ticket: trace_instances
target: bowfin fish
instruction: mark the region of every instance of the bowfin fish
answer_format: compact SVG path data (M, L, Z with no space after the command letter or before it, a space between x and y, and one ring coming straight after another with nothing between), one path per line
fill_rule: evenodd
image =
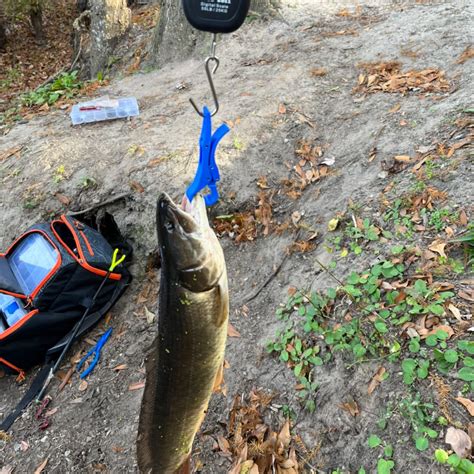
M153 344L146 366L147 376L141 410L137 443L139 469L143 473L170 474L186 472L195 436L205 416L216 378L222 366L226 342L229 305L226 268L223 251L217 238L209 225L205 203L202 196L197 195L191 203L185 197L181 206L177 206L165 193L158 198L157 215L157 231L162 264L159 303L158 335Z

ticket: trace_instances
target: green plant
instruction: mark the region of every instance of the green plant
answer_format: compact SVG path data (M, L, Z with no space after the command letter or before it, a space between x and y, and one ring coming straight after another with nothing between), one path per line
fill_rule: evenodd
M390 474L395 465L394 461L381 458L381 459L378 460L377 467L377 473L380 474Z
M461 243L464 245L467 258L467 264L469 265L474 262L474 230L471 229L462 235L454 239L449 240L452 243Z
M438 432L428 426L436 421L436 415L434 411L434 406L432 403L423 401L419 392L416 392L414 396L410 394L401 401L398 406L401 415L409 421L414 432L414 439L416 448L421 451L426 450L429 446L429 442L428 438L434 439L438 437Z
M78 71L74 71L70 73L62 73L51 83L41 86L34 91L24 94L21 98L23 105L28 107L37 106L45 104L52 105L61 98L71 98L83 87L83 82L78 79Z
M64 165L60 165L56 170L53 177L53 181L56 183L58 183L62 181L66 178L66 172L65 167Z
M5 79L1 79L0 82L0 92L1 92L7 89L13 85L21 76L21 71L17 68L10 68L7 73Z
M446 464L450 466L453 471L457 474L474 474L474 464L467 459L461 459L458 455L454 454L449 455L445 450L441 449L436 449L434 456L434 459L440 464Z

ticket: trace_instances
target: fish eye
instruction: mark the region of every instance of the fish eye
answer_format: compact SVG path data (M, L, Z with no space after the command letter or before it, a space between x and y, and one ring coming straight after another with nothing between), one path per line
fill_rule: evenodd
M170 220L166 220L166 223L165 221L164 225L168 232L172 232L175 228L174 223Z

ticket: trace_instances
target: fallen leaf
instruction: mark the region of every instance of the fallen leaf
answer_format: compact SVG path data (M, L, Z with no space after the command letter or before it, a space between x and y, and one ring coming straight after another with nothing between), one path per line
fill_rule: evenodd
M34 474L41 474L45 468L48 463L48 458L46 458L36 469L34 472Z
M59 192L55 194L55 196L58 200L60 202L65 206L69 206L70 202L71 204L71 199L65 195Z
M462 290L458 292L458 296L461 298L471 302L474 302L474 290L468 290L464 291Z
M136 382L138 383L133 383L129 385L128 389L129 391L133 391L141 389L145 387L145 382Z
M456 62L458 63L456 64L462 64L468 60L474 57L474 48L472 45L468 45L462 53Z
M0 162L14 155L20 156L20 151L22 150L23 146L17 146L0 153Z
M88 382L86 380L82 380L79 385L78 390L82 392L86 390L87 390L88 386Z
M338 405L338 406L345 411L347 411L351 416L356 417L359 413L359 408L356 402L355 401L351 401Z
M398 155L394 157L395 160L399 162L409 162L411 158L410 157L409 155Z
M113 368L113 371L119 372L120 371L127 369L127 364L121 364Z
M279 114L285 114L287 110L285 104L281 103L279 106L278 110Z
M396 105L392 107L389 111L389 113L395 113L399 111L401 107L401 105L402 104L398 103Z
M291 216L292 221L294 226L297 226L298 222L301 220L302 216L300 212L296 211L294 211Z
M225 438L221 435L219 435L217 439L218 444L220 451L226 454L231 455L230 445L226 438Z
M239 338L241 335L233 325L229 322L228 325L228 330L227 332L229 337Z
M454 304L450 304L449 303L448 308L450 311L454 316L454 317L460 321L462 321L462 316L460 310L453 305Z
M328 231L335 231L337 228L339 223L339 219L335 218L332 218L328 223L328 227L327 225Z
M441 256L445 258L447 258L447 256L444 251L445 248L447 244L445 242L441 242L435 241L428 247L429 249L430 250L437 253Z
M474 417L474 402L466 398L460 397L458 397L454 399L459 402L461 404L466 408L470 415Z
M327 74L327 70L324 68L315 68L311 70L310 74L314 77L321 77L326 75Z
M268 180L266 176L260 176L257 180L257 182L256 183L259 188L264 189L269 189Z
M463 210L461 210L459 217L459 221L462 226L466 226L468 224L468 220L466 212Z
M29 445L26 441L22 440L20 443L20 447L21 451L25 452L26 451L29 449ZM1 474L1 470L0 472Z
M286 450L289 446L291 441L290 427L290 423L288 419L283 426L278 436L277 440L282 443L283 446Z
M383 379L383 375L385 374L386 370L385 368L381 366L377 371L371 380L369 384L368 389L367 391L369 395L371 395L377 386L381 383Z
M144 308L145 314L147 321L148 324L152 324L154 321L156 317L156 315L152 312L145 306Z
M449 339L454 335L454 331L450 326L442 325L438 325L434 327L433 328L433 329L426 334L426 338L427 337L431 335L435 335L439 330L446 332L448 335L447 339Z
M453 427L449 427L446 433L445 442L450 445L454 451L460 458L465 458L471 454L472 444L470 436L462 430Z
M139 193L143 193L145 191L144 187L138 182L133 180L129 182L131 188L135 191Z

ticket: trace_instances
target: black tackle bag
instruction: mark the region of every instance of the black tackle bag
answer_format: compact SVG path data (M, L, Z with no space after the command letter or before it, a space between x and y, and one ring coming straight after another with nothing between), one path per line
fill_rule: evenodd
M112 261L114 249L100 232L74 218L65 215L51 222L34 225L16 240L4 254L0 254L0 368L6 372L19 374L33 366L55 358L65 346L75 326L91 303L94 295L105 277L106 283L95 301L79 331L78 337L93 326L106 314L121 295L130 282L131 275L122 263L108 276L108 270Z

